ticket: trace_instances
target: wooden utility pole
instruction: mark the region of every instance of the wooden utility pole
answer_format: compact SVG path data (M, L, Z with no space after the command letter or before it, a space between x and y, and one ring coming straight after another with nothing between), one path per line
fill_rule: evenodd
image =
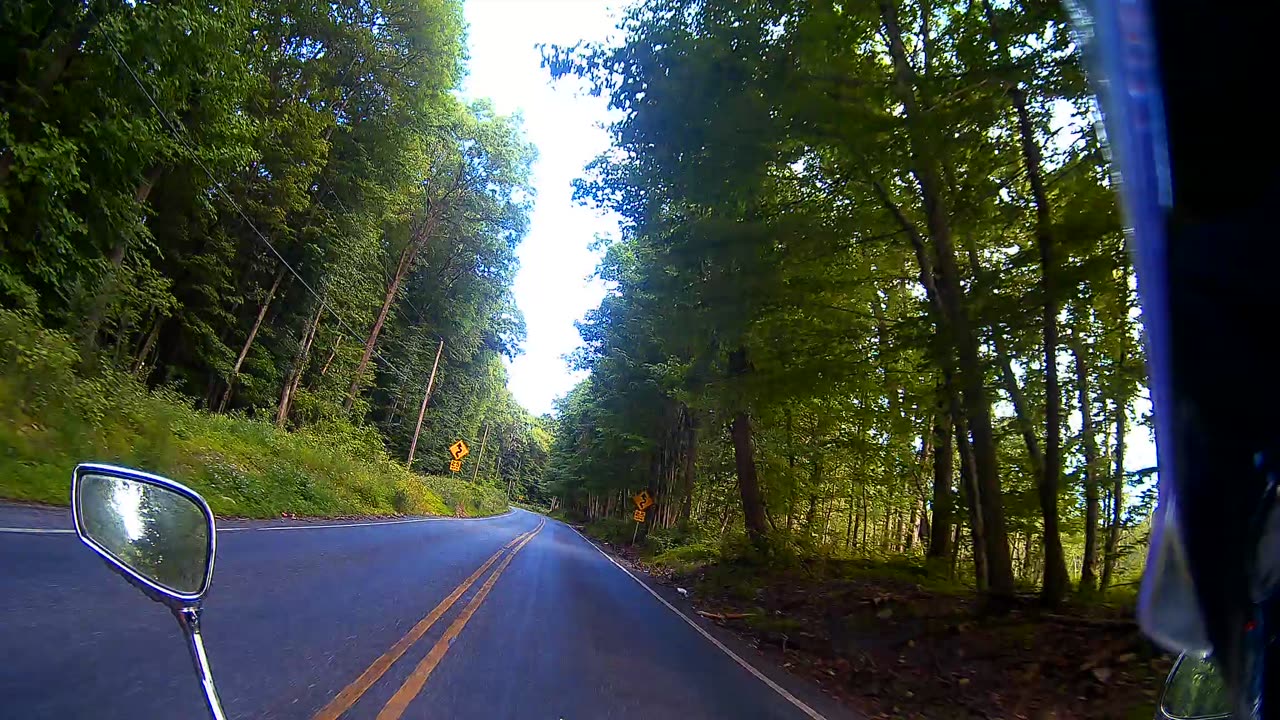
M482 439L482 443L477 457L475 470L473 473L473 477L472 481L475 482L477 478L487 438L488 432L487 421L484 426L484 431Z
M430 376L429 381L420 409L408 457L407 468L411 470L425 413L436 375L438 366L442 353L444 342L441 338Z

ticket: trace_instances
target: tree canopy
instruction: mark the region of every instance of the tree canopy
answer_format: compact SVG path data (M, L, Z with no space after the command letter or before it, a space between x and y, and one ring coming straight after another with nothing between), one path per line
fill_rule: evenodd
M1135 424L1144 381L1139 314L1121 227L1076 48L1058 2L886 0L861 4L648 0L625 14L617 43L545 48L544 62L553 77L579 76L617 111L610 150L587 167L576 196L624 218L620 236L609 241L598 273L612 291L579 325L584 344L574 361L591 375L559 403L548 481L566 505L592 517L631 512L626 496L644 488L659 499L640 531L692 523L742 532L756 553L920 554L953 573L958 564L992 600L1008 599L1018 583L1037 584L1050 604L1061 600L1073 579L1085 590L1108 585L1139 559L1130 552L1145 516L1125 464L1125 438Z
M535 493L549 438L507 392L502 358L518 353L525 327L510 291L533 197L529 170L535 154L517 118L500 115L486 101L463 102L457 92L464 71L465 39L461 0L388 0L328 3L77 0L20 2L0 8L0 193L0 304L76 337L87 370L104 365L128 370L151 385L177 389L211 412L243 412L284 427L327 425L346 432L377 432L391 453L407 456L441 339L444 346L416 457L419 470L444 472L447 445L460 436L479 441L487 424L500 451L483 461L485 480Z

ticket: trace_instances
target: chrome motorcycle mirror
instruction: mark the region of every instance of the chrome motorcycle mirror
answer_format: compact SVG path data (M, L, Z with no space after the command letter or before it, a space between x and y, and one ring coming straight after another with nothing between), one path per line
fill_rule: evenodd
M201 637L201 603L212 579L216 549L216 530L213 514L200 495L173 480L132 469L96 463L81 463L74 471L72 485L72 507L75 529L79 538L114 570L150 598L169 606L182 629L213 720L225 720Z

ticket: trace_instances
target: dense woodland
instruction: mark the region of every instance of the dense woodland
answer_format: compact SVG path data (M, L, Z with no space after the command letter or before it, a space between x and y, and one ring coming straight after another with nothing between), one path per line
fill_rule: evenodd
M1141 569L1150 470L1126 473L1126 436L1151 420L1138 412L1145 376L1135 284L1079 55L1058 0L969 1L889 0L857 3L649 0L627 12L616 43L545 48L543 59L553 77L609 99L613 148L588 167L578 198L623 218L621 237L606 241L599 274L613 289L579 326L585 344L572 360L591 375L560 402L548 484L568 509L592 518L631 516L630 494L645 488L658 498L640 533L686 526L760 556L924 556L936 571L968 578L993 601L1032 585L1053 605L1074 588L1087 592L1132 580Z
M528 178L536 150L524 139L518 119L498 115L486 102L465 102L457 93L464 70L465 38L460 0L391 0L314 3L274 0L139 2L116 0L18 0L0 5L0 306L74 338L86 378L101 368L128 373L152 387L175 391L206 412L243 414L285 428L320 428L337 434L378 435L393 457L407 459L437 353L443 345L414 469L445 473L448 444L461 436L473 443L468 480L487 428L487 447L480 476L521 496L535 490L551 437L508 393L502 359L516 354L525 329L510 289L533 197Z

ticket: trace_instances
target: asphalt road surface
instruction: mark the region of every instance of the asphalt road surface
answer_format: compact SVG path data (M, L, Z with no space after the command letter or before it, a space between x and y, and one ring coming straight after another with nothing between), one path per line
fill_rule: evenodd
M214 583L205 602L204 629L216 681L229 718L339 719L344 718L530 718L557 720L608 718L849 718L809 681L772 666L736 637L701 621L673 591L633 577L566 525L521 510L494 518L315 524L292 521L220 524ZM175 719L207 717L180 633L167 608L147 600L75 539L66 512L0 505L0 718Z

